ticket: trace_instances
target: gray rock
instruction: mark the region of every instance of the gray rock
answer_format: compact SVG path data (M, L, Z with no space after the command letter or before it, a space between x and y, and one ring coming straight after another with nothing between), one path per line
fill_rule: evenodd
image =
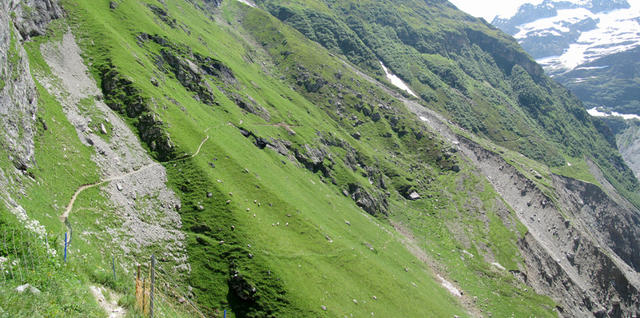
M30 286L29 290L32 294L37 295L41 293L41 291L35 287L34 286Z
M45 27L52 18L61 16L61 12L57 5L49 0L36 1L31 0L13 2L7 1L0 1L0 74L14 74L11 79L5 77L4 86L0 90L0 141L7 152L12 154L11 160L15 167L23 171L34 165L34 144L33 140L36 131L37 97L35 86L30 70L28 58L21 44L31 33L43 32ZM17 63L9 63L9 50L11 38L11 33L15 34L17 57ZM29 8L29 12L22 12ZM9 23L12 19L13 26Z
M32 36L45 35L48 24L53 20L63 17L63 11L56 0L23 0L18 2L13 8L16 14L15 15L14 24L22 37L22 38L27 39Z
M19 293L22 293L26 291L30 286L31 285L27 283L27 284L22 285L18 286L15 290L16 291Z
M27 283L26 284L18 286L15 290L16 291L19 293L23 293L28 290L30 292L35 295L37 295L41 293L41 291L35 287L30 285L31 284Z
M421 196L415 191L414 191L409 194L409 199L412 200L417 200L421 198Z

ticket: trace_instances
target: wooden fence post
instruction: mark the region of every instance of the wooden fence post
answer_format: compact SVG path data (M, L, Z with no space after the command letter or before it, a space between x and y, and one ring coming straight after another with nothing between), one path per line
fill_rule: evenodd
M136 286L136 305L138 309L142 309L142 293L140 277L141 274L140 269L140 265L139 263L137 267Z

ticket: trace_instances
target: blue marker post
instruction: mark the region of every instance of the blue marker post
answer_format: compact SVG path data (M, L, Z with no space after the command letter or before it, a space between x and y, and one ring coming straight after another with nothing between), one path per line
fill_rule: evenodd
M66 264L67 256L67 232L65 232L64 245L65 243L64 248L64 261Z
M224 313L224 318L226 318L226 314L227 312L225 308Z

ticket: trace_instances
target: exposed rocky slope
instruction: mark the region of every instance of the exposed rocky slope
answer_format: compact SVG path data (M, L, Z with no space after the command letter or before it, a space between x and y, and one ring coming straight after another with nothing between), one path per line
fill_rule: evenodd
M640 131L637 122L631 122L628 128L624 130L624 131L617 135L617 141L619 149L622 155L625 159L627 163L634 172L636 177L640 178Z
M60 42L47 43L41 47L42 56L51 69L52 75L36 74L36 79L47 89L50 94L58 99L69 121L75 128L79 139L82 143L95 149L92 159L100 169L101 180L112 180L102 186L101 190L108 196L116 214L122 223L119 230L112 229L110 234L114 243L118 243L125 253L137 256L146 248L153 246L163 246L166 250L160 257L173 259L182 271L188 270L184 248L184 233L180 232L181 222L175 207L180 207L180 201L166 185L167 179L165 168L154 162L142 147L138 139L124 121L104 103L102 93L90 77L80 55L80 50L72 33L65 33Z
M628 199L637 182L614 150L610 135L577 106L575 99L543 75L542 69L505 36L439 1L396 3L392 6L300 1L291 6L263 0L252 3L171 0L138 2L67 0L34 2L29 21L21 18L26 6L0 13L0 40L9 47L0 62L8 70L17 66L25 75L9 78L2 91L0 109L16 117L0 117L9 133L3 135L0 181L11 185L0 189L6 207L32 228L55 237L73 226L70 265L59 269L84 285L62 299L85 299L89 286L109 285L130 300L131 283L110 279L112 266L124 278L151 253L158 255L160 314L221 316L223 309L237 317L369 316L574 316L618 317L640 315L640 260L634 249L640 242L640 212ZM411 97L392 87L385 79L395 70L416 94ZM516 128L486 117L475 120L470 115L485 110L517 120ZM58 276L46 285L34 272L27 279L40 286L44 297L54 297ZM73 312L90 317L92 301L82 301ZM437 19L447 36L426 27L428 18ZM31 310L57 310L55 300ZM0 305L11 310L8 294L2 292ZM52 240L52 249L60 251L62 242ZM409 63L426 72L420 78ZM548 149L556 159L543 161ZM3 248L0 257L16 257ZM20 132L18 121L32 132ZM117 266L109 255L120 255ZM383 71L379 58L391 68ZM57 219L64 212L66 226ZM134 302L121 304L130 311Z

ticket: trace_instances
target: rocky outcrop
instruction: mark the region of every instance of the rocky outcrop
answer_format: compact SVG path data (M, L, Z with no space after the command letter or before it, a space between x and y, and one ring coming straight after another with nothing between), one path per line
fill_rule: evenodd
M388 215L388 202L385 196L380 195L376 196L367 191L362 187L360 185L352 183L348 185L348 192L350 197L355 201L356 205L363 209L368 213L373 216L377 216L380 214L384 215Z
M212 87L207 79L212 80L225 95L244 111L257 115L267 121L271 119L268 110L261 106L250 96L240 93L241 88L231 69L220 61L211 57L192 52L189 48L169 41L162 36L140 33L137 37L138 43L141 47L148 41L152 41L161 46L160 53L155 59L156 66L166 74L173 74L183 87L189 91L195 93L194 98L203 103L212 106L218 105Z
M168 160L174 158L176 150L170 138L164 129L164 123L156 118L155 114L150 110L148 100L136 86L131 79L121 75L117 69L110 64L102 68L102 90L105 102L111 109L129 117L135 120L135 124L138 129L140 137L148 146L159 160Z
M570 212L574 222L580 222L586 229L593 230L593 235L601 245L610 247L622 260L637 271L640 271L640 255L636 250L640 243L640 215L637 210L632 210L615 202L599 187L593 184L560 176L553 176L554 184L559 195L559 200L562 204L565 212Z
M196 93L196 99L206 104L211 105L215 105L215 98L213 94L212 89L204 78L203 73L199 66L197 65L189 59L180 57L169 49L161 49L159 59L157 63L174 74L177 80L189 91Z
M634 123L629 125L629 127L622 132L616 136L617 144L619 150L624 160L634 173L636 177L640 179L640 124Z
M59 8L52 1L31 1L11 3L3 1L0 6L0 145L7 150L15 167L21 170L25 171L34 165L34 135L36 130L37 108L37 97L35 85L31 76L28 58L21 44L25 38L43 31L50 20L62 14Z
M527 71L536 82L541 81L545 71L523 51L517 47L513 46L508 43L501 42L498 38L491 36L483 32L469 28L465 30L471 43L477 45L487 52L490 52L493 56L497 65L502 69L505 74L510 74L512 69L515 65L519 65Z
M161 20L168 25L173 28L175 28L177 23L176 19L171 16L166 9L160 7L155 5L149 4L148 3L148 8Z
M27 39L33 36L44 35L48 24L53 20L63 17L63 11L56 0L20 0L13 3L11 9L14 13L15 18L13 22L23 39Z

